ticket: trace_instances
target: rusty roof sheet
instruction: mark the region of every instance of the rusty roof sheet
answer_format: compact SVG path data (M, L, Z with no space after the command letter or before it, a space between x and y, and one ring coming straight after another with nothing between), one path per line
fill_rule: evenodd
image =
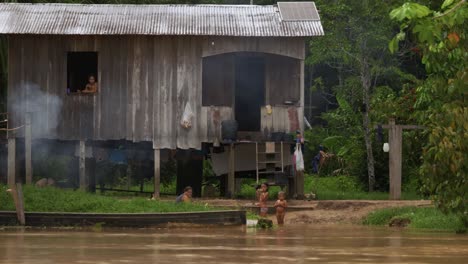
M282 21L277 6L241 5L95 5L73 4L32 4L0 3L0 34L42 34L65 35L187 35L250 36L267 37L271 36L288 37L295 37L316 36L324 34L320 20L296 21Z

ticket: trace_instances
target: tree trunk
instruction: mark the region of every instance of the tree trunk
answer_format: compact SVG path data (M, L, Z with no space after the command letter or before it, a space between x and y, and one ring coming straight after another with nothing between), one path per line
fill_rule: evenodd
M370 124L369 114L370 104L370 94L371 78L369 70L369 65L364 58L361 62L361 80L363 91L363 107L362 111L363 113L363 120L364 136L366 148L367 156L368 179L369 187L369 191L374 192L375 178L374 159L373 155L372 146Z

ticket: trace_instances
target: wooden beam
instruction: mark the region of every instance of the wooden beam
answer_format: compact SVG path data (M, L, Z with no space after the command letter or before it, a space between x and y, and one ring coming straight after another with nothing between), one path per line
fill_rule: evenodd
M415 130L418 129L425 129L425 127L424 126L414 125L397 125L399 126L403 129Z
M228 175L227 188L227 192L226 194L228 198L234 198L235 186L235 146L231 142L229 150L229 160Z
M390 146L389 155L389 163L390 185L390 199L395 200L399 200L401 197L401 187L402 165L402 130L401 126L395 125L395 121L391 119L390 123L391 127L389 131L389 148Z
M7 167L8 173L8 184L9 188L13 188L15 187L16 179L16 139L17 138L13 137L12 138L8 138L8 169Z
M85 167L86 161L86 148L85 141L80 139L79 144L79 183L80 189L85 191L87 190L86 175L86 165Z
M153 197L156 199L160 198L160 149L154 149L154 192Z
M30 114L29 112L25 114L25 169L26 177L25 175L26 184L32 184L32 139L31 118L31 112Z
M391 129L393 125L394 126L398 126L402 128L403 129L415 130L418 129L425 129L425 127L424 126L414 125L398 125L392 124L394 125L389 124L380 125L384 129ZM376 130L379 126L374 126L374 127Z

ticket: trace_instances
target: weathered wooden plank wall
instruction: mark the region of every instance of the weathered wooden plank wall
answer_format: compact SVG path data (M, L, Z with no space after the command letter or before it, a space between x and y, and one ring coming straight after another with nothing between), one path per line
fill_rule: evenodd
M66 140L110 140L125 139L133 141L152 141L155 148L201 148L201 142L211 142L220 137L220 124L223 119L233 118L232 107L202 107L202 57L228 52L247 51L270 53L287 56L301 60L304 56L304 42L302 38L224 38L160 36L54 36L13 35L9 37L9 95L8 99L11 127L24 124L24 112L33 111L33 137ZM98 72L99 92L95 95L67 95L67 52L94 51L98 52ZM186 103L190 103L193 113L192 128L186 129L179 125ZM285 123L274 127L288 127ZM18 136L23 137L22 131Z

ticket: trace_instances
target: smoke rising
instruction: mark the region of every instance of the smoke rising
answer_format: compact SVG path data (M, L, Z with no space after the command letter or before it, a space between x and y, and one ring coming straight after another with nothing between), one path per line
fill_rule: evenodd
M12 116L16 118L23 117L22 119L15 120L15 124L20 125L25 123L24 117L26 113L31 113L31 117L32 133L35 138L41 137L48 138L51 136L56 134L56 130L59 124L62 108L62 100L58 95L49 93L41 89L41 87L34 83L26 83L16 88L12 97L10 111L13 111Z

